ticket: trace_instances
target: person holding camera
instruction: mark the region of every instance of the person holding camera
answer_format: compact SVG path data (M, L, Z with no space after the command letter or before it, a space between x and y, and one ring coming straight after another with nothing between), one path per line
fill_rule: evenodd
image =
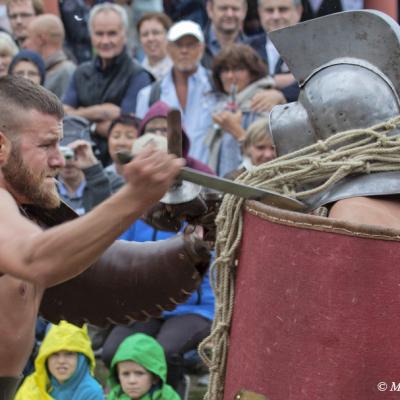
M119 177L111 172L106 172L99 160L95 157L91 143L86 140L79 139L73 141L68 144L61 147L61 151L64 156L65 162L65 166L59 171L57 187L60 197L72 208L80 215L82 215L87 212L110 196L119 187L123 185L123 180Z

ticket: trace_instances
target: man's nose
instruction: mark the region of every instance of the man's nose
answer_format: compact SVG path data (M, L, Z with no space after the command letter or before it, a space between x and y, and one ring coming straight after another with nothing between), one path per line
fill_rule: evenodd
M277 8L273 10L272 17L275 19L279 19L281 15L281 14L278 8Z
M233 8L229 7L226 10L225 15L226 13L226 16L230 17L234 16L234 12Z
M107 35L102 35L101 38L101 43L104 44L108 44L110 40L110 37Z
M65 165L66 164L65 159L58 145L57 148L51 156L50 155L49 162L49 166L53 168L63 168Z
M181 54L182 53L186 53L184 54L188 53L189 49L189 45L185 44L182 44L179 49L180 49Z

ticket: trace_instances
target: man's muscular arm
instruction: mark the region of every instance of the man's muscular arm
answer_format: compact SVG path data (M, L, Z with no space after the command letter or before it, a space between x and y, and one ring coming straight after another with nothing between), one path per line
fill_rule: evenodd
M11 275L20 279L32 282L43 287L51 286L76 276L92 264L115 239L133 223L135 219L141 215L145 209L162 197L183 164L182 160L173 160L171 156L164 153L145 150L142 154L125 166L125 178L128 183L120 191L90 212L84 216L75 220L44 231L20 215L16 204L9 193L0 189L0 202L2 206L0 210L0 272Z

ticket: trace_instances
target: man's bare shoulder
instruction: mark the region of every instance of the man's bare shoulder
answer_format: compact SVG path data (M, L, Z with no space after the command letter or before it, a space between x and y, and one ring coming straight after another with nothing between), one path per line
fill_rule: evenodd
M5 207L12 207L18 210L18 208L16 202L10 193L5 189L0 187L0 199L2 203L2 207L0 209L0 213L2 210L3 212Z
M329 216L333 218L353 223L381 226L394 229L400 229L400 199L388 198L381 197L377 198L367 197L354 197L337 201L331 209Z
M9 192L5 188L0 188L0 205L1 203L0 212L0 226L4 226L4 224L8 224L11 221L19 220L21 221L25 220L27 225L31 225L27 219L22 217L17 204L15 200Z
M37 233L43 231L38 226L21 215L17 204L13 197L7 190L0 188L0 205L1 203L0 212L0 254L4 246L8 246L17 239L18 242L25 236Z

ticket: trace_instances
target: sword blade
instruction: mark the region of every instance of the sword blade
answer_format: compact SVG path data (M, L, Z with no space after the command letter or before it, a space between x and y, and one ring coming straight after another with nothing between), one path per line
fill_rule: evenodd
M208 188L238 196L247 199L257 200L268 205L293 211L303 211L307 210L307 206L301 202L292 198L281 194L256 187L250 186L204 173L188 167L183 167L178 175L178 179L185 180ZM133 159L133 155L123 152L119 152L118 157L121 163L123 164L127 163Z
M307 208L302 202L287 196L260 188L236 182L223 178L210 175L187 167L182 167L178 178L225 193L232 194L247 199L257 200L266 204L269 205L294 211L303 211Z

